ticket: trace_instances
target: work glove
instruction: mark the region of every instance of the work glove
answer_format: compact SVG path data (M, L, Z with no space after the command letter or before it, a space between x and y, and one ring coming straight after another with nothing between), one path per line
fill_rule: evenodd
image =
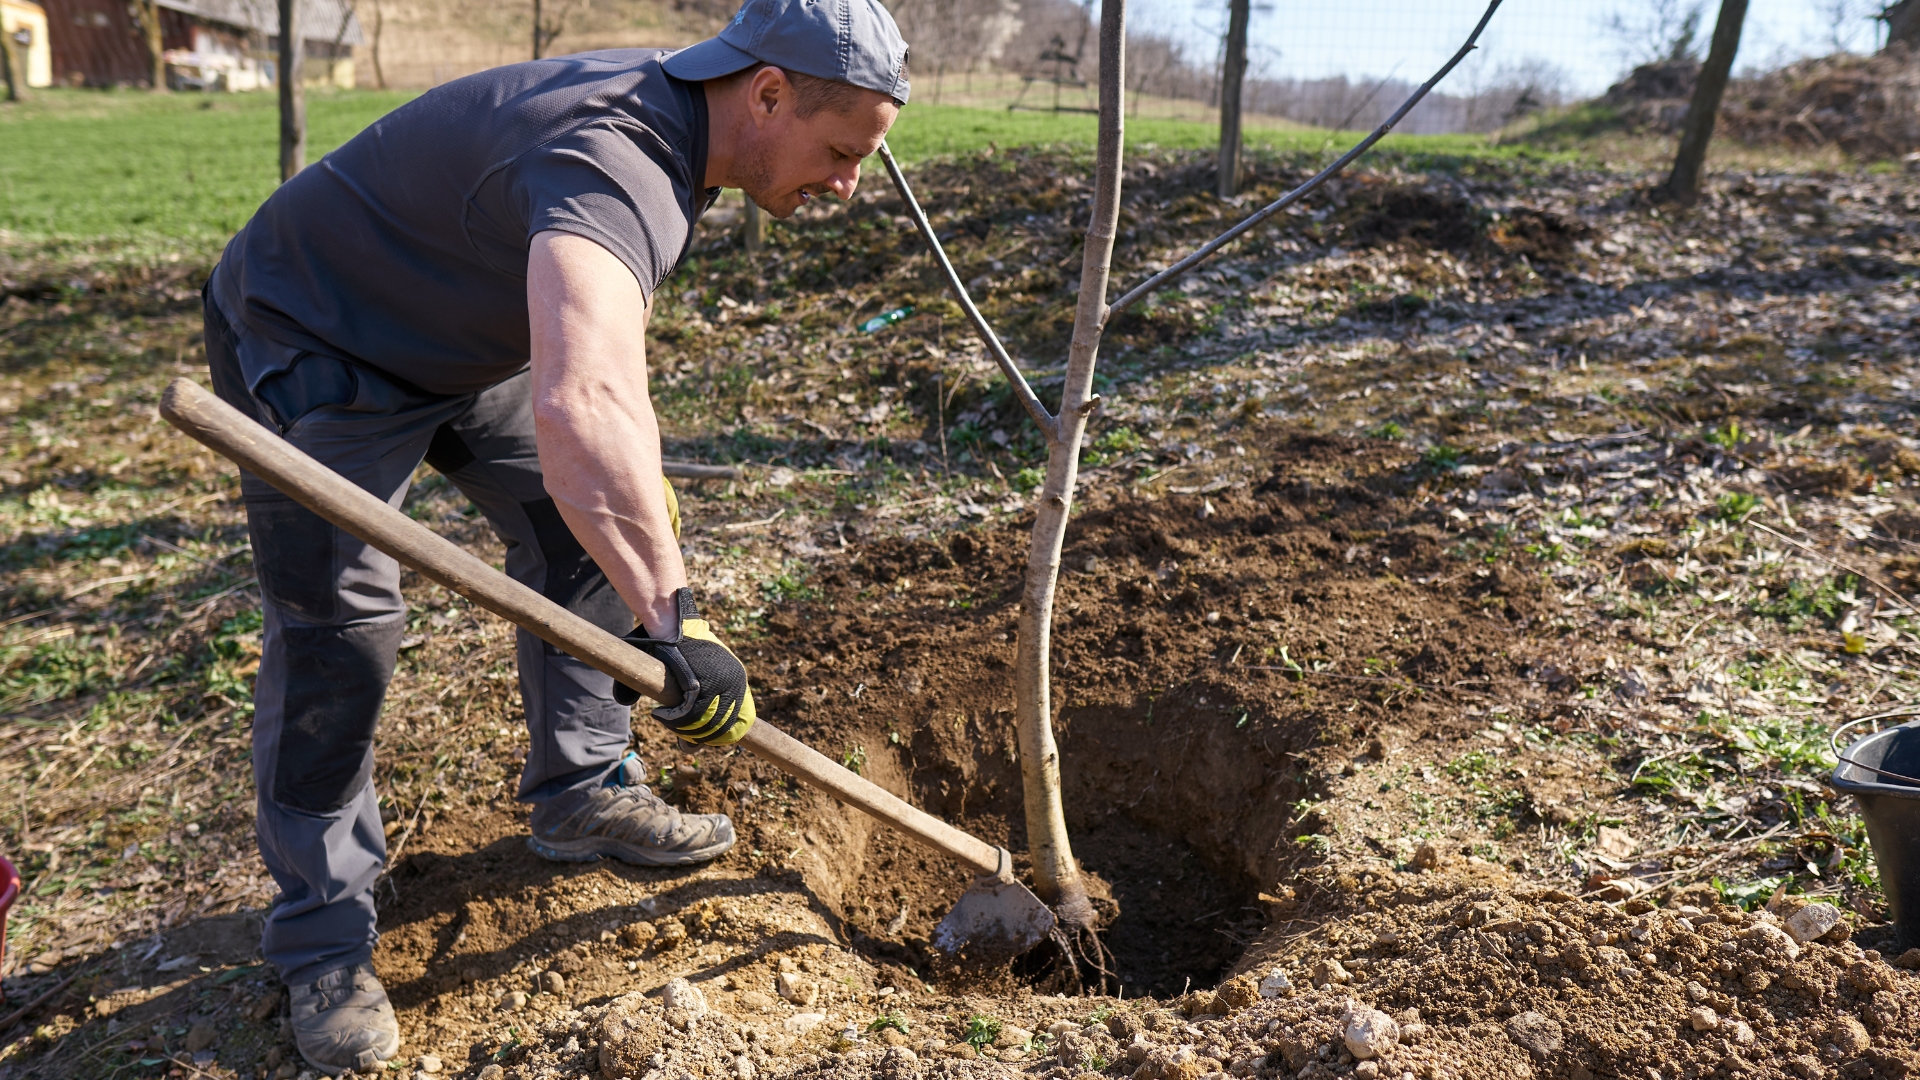
M681 538L682 530L681 514L676 492L669 479L663 476L663 484L667 511L672 532L677 542Z
M646 637L644 628L637 628L624 639L661 661L682 691L682 700L679 705L652 709L653 716L683 740L706 745L729 745L741 739L758 719L743 665L714 633L708 622L699 616L690 589L682 587L675 594L677 612L671 632L659 638ZM616 681L613 694L619 703L630 706L639 701L639 693Z

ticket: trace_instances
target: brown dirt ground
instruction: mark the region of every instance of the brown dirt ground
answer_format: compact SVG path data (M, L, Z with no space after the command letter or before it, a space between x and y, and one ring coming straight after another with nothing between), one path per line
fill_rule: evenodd
M1503 570L1483 575L1454 555L1407 452L1375 441L1280 433L1250 444L1243 463L1194 492L1148 498L1095 483L1083 502L1067 547L1055 653L1065 780L1078 856L1096 877L1122 997L1171 996L1221 979L1268 922L1259 892L1311 857L1293 835L1313 831L1314 758L1336 747L1349 756L1382 736L1400 745L1461 735L1460 707L1488 696L1538 695L1512 642L1543 606L1536 579ZM524 849L522 814L505 807L477 817L443 816L399 858L384 888L379 966L400 1012L409 1048L482 1067L506 1044L505 1063L540 1054L526 1024L686 975L705 987L716 1012L776 1025L790 1054L823 1049L777 1026L801 1009L774 996L778 964L795 962L821 989L816 1008L863 1028L880 1003L988 994L1004 1003L1033 997L1012 973L944 971L926 946L933 926L967 883L963 871L736 753L681 754L660 732L642 728L642 753L670 775L672 798L691 809L734 813L743 842L714 867L685 871L545 864ZM1025 522L860 549L816 577L817 595L772 611L753 653L765 717L934 812L1016 852L1024 849L1008 684ZM509 994L550 969L564 977L565 993L535 995L519 1023ZM177 1003L121 990L129 1024ZM619 934L643 920L659 935L640 949ZM570 1020L548 1042L580 1039ZM162 1031L149 1051L177 1050Z
M1452 759L1494 701L1517 713L1551 716L1559 673L1587 664L1580 641L1556 634L1556 600L1520 555L1491 566L1463 556L1428 475L1403 447L1269 427L1242 440L1243 454L1193 489L1156 496L1093 478L1069 536L1055 645L1061 751L1077 854L1097 879L1120 987L1116 998L1038 993L1029 973L950 971L928 951L928 933L967 881L963 871L734 752L684 752L644 725L640 748L682 806L735 814L743 842L712 867L673 871L546 864L523 847L523 814L504 802L476 816L445 814L414 840L383 885L380 966L400 1014L411 1064L431 1053L452 1073L495 1080L692 1076L1129 1075L1151 1080L1210 1076L1823 1076L1904 1076L1917 1011L1913 979L1849 942L1847 924L1792 963L1752 946L1754 915L1692 896L1713 911L1607 903L1516 881L1506 868L1441 844L1369 867L1320 862L1314 835L1364 826L1372 800L1316 803L1343 782L1365 791L1395 762ZM1015 851L1024 849L1008 690L1025 521L854 548L812 579L813 595L778 605L751 646L765 716L926 808ZM195 1050L198 1027L238 1015L271 1021L281 994L251 966L222 988L189 978L194 966L245 961L254 924L236 924L220 942L178 940L101 981L95 1007L152 1060ZM1342 1057L1340 1027L1354 1000L1394 1013L1406 1035L1380 1067ZM1541 818L1586 787L1541 773L1528 794ZM1279 967L1295 989L1269 1001L1230 975ZM683 977L701 994L663 1003L665 985ZM282 1045L263 1057L263 1072L286 1067ZM1697 1032L1690 1011L1705 1006L1714 1026Z
M1054 653L1066 798L1079 858L1108 884L1119 915L1109 930L1122 982L1134 992L1178 993L1189 979L1207 983L1230 965L1237 948L1223 929L1247 923L1258 884L1278 879L1298 848L1286 831L1309 786L1298 758L1322 744L1356 744L1389 727L1402 742L1451 732L1453 709L1473 692L1518 690L1521 660L1507 653L1513 630L1539 602L1531 585L1477 578L1443 550L1444 533L1400 492L1416 483L1402 456L1357 441L1281 435L1217 491L1146 500L1096 491L1077 518L1066 549ZM908 785L915 802L1016 851L1025 849L1008 693L1024 532L1019 524L997 531L875 545L849 567L822 575L825 596L772 617L764 653L792 666L764 695L769 715L818 747L865 747L872 776ZM846 874L841 910L875 913L854 922L884 925L906 904L908 939L923 939L961 886L954 870L926 876L919 856L887 852L881 864ZM1415 671L1425 685L1364 694L1368 668ZM1339 693L1293 679L1284 662L1349 673ZM1279 657L1272 643L1290 641L1297 656Z
M1913 977L1833 941L1782 968L1717 938L1760 916L1713 905L1718 874L1736 899L1810 887L1859 913L1852 944L1887 952L1863 840L1810 781L1830 717L1908 692L1912 626L1819 562L1796 567L1740 531L1742 495L1846 560L1912 583L1912 408L1911 231L1885 231L1912 197L1905 177L1747 177L1716 191L1710 212L1675 224L1645 208L1628 180L1563 173L1512 186L1475 168L1455 175L1356 177L1264 246L1114 328L1114 416L1139 447L1093 471L1069 540L1055 648L1060 735L1077 853L1102 882L1124 998L1053 996L1034 972L953 973L927 956L928 930L965 882L958 870L735 754L683 751L643 722L638 746L676 802L736 815L744 842L716 866L675 872L543 864L523 848L524 813L506 797L518 737L504 627L409 579L421 643L404 656L381 739L395 871L382 883L382 966L415 1054L481 1080L818 1075L1448 1075L1905 1075ZM166 374L193 374L191 289L159 299L9 299L7 511L22 523L6 553L12 673L51 678L74 642L75 689L33 704L0 765L33 798L13 831L38 891L16 917L12 996L54 995L9 1030L0 1076L288 1075L278 987L254 960L255 908L271 893L250 851L244 710L249 576L229 469L150 425L146 408ZM691 495L690 561L753 670L769 717L896 791L1016 851L1023 848L1007 694L1023 528L1017 474L1034 449L1012 407L977 377L954 388L940 319L927 315L882 338L801 335L938 291L882 269L913 261L909 232L866 235L891 206L865 197L783 240L772 288L715 241L660 329L663 408L687 427L679 452L759 461L742 484ZM1076 188L1060 163L1001 182L999 165L931 170L944 203L985 215L963 273L1030 264L995 287L995 316L1033 356L1056 352ZM1135 260L1218 230L1221 213L1192 162L1141 166ZM1369 1069L1326 1036L1351 997L1403 1016L1406 1050ZM1632 970L1555 965L1581 933L1632 934L1639 887L1664 905ZM491 558L499 549L442 483L424 477L409 511ZM1297 991L1269 1001L1181 996L1278 965ZM1329 958L1349 979L1312 987Z

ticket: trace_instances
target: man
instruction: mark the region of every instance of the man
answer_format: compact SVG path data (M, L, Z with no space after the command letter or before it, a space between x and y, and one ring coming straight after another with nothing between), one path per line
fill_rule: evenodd
M395 111L281 187L228 246L206 290L207 350L216 391L304 451L397 506L423 458L479 506L507 547L507 573L664 661L683 693L683 704L654 715L687 741L729 744L755 721L745 670L699 617L687 585L647 387L644 332L656 290L687 251L696 220L724 187L737 187L777 218L824 194L847 197L908 96L905 43L879 0L750 0L719 36L681 51L617 50L511 65L441 86ZM306 1062L329 1075L372 1068L399 1052L396 1019L370 963L376 935L372 888L386 854L371 773L373 732L406 618L397 564L250 476L242 482L266 619L253 734L260 852L279 886L262 947L289 987L295 1040ZM516 655L531 741L518 795L532 806L530 847L546 859L680 865L717 858L735 839L727 817L680 815L648 791L628 747L630 690L522 631Z

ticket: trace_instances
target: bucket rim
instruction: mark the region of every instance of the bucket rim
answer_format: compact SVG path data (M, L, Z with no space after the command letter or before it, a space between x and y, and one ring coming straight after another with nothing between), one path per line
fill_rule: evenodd
M1828 779L1829 784L1838 790L1854 794L1881 794L1901 798L1920 799L1920 779L1865 764L1849 755L1867 743L1901 729L1920 728L1920 719L1878 730L1854 740L1843 753L1839 748L1838 740L1842 733L1861 724L1890 718L1920 716L1920 705L1910 705L1850 719L1835 728L1829 735L1829 744L1837 762ZM1894 779L1903 783L1888 783L1878 780L1858 780L1842 774L1849 766L1864 772Z

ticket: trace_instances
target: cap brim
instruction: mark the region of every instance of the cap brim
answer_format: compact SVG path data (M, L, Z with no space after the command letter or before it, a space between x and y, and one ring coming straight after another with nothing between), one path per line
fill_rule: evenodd
M672 54L663 61L663 67L671 76L688 81L699 81L718 78L733 74L759 62L757 58L716 37L695 44Z

